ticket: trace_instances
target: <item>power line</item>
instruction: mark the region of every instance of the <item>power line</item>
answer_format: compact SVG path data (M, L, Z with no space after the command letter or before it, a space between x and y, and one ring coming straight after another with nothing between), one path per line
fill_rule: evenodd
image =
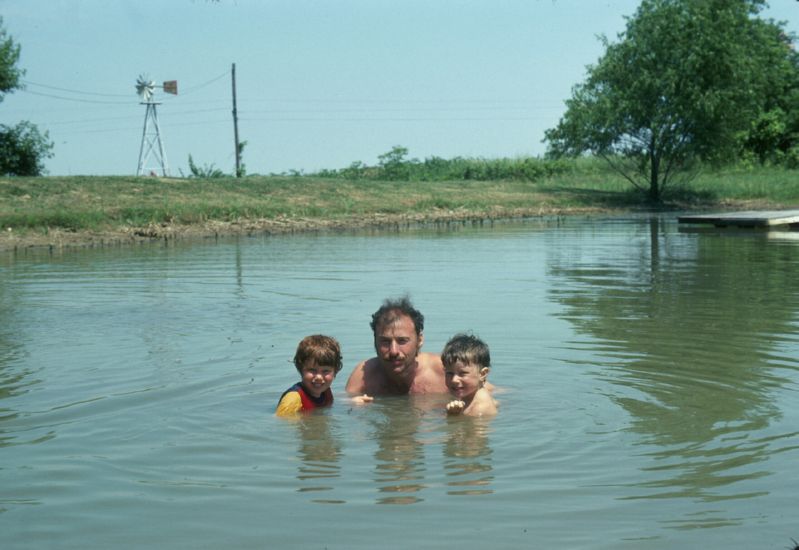
M85 98L71 97L30 90L22 87L21 92L33 95L66 101L94 104L109 104L116 105L129 104L133 101L107 101ZM24 85L81 95L87 96L106 97L132 97L132 94L115 94L85 91L39 83L26 80L21 80ZM181 91L181 95L191 94L212 84L228 76L229 70L221 74L195 86L188 87Z
M184 88L186 91L181 91L181 95L190 94L228 76L231 71L227 71L201 84Z
M539 98L533 99L528 98L510 99L494 98L490 99L468 98L432 98L428 99L382 98L349 97L344 99L338 98L298 98L264 97L256 99L244 98L244 101L252 102L287 103L310 103L333 104L403 104L407 105L422 104L434 105L439 104L444 104L448 105L457 104L469 105L474 104L519 104L523 105L540 104L563 104L562 99L543 99Z
M244 117L242 120L250 122L330 122L335 123L358 122L514 122L538 120L549 120L549 117L540 116L542 117L442 117L435 118L429 117L379 117L381 118L369 117L324 118L306 117L258 118Z
M88 92L84 91L58 87L29 81L25 80L20 81L25 85L30 85L38 87L45 88L53 90L73 93L87 95L99 96L106 97L129 97L129 94L115 94L92 92Z
M282 114L321 114L326 113L330 114L349 113L435 113L472 112L527 112L545 110L551 110L551 107L506 107L499 106L495 107L467 107L437 108L433 107L429 108L403 108L399 107L395 108L357 108L341 109L337 108L333 109L316 108L304 109L299 108L289 109L267 109L247 110L246 113L250 115L259 114L269 115Z
M141 127L126 126L128 127L117 126L112 128L69 129L59 130L59 135L76 135L91 134L114 133L129 133L137 130L141 131ZM219 120L212 120L185 122L169 122L169 128L174 128L194 126L204 126L224 124L229 124L229 119L221 119ZM49 127L46 123L40 126L47 128Z
M472 122L509 122L522 123L535 120L550 120L540 112L554 111L554 100L544 99L486 98L437 98L429 99L385 98L261 98L243 102L256 108L243 110L241 119L248 123L270 123L325 124L370 123L375 124L440 122L445 123ZM21 89L23 93L65 101L98 105L131 106L135 102L134 95L85 91L24 80L24 85L62 93L50 93ZM133 116L59 121L42 124L67 134L126 133L136 128L123 127L125 120L134 120ZM226 111L227 107L191 108L182 111L179 106L187 107L191 104L201 107L221 101L221 99L183 102L174 103L175 98L165 98L177 109L171 109L168 118L170 127L193 126L215 126L226 122L222 120L179 120L184 117ZM181 89L182 96L196 92L228 77L233 71L226 71L199 84ZM106 100L94 98L129 98L131 100ZM89 97L68 97L63 94L75 94ZM269 103L272 108L259 108Z
M94 100L75 98L65 97L52 94L31 91L22 89L22 93L45 97L67 101L77 102L81 103L100 104L128 105L132 103L132 101L128 101L124 102L120 101L110 101Z

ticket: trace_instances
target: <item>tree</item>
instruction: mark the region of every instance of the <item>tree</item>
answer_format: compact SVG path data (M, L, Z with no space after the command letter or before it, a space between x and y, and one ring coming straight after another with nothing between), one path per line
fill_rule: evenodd
M764 99L789 65L785 42L776 39L781 25L757 19L756 15L765 3L761 0L644 0L614 44L602 37L606 50L595 66L589 66L586 81L574 87L566 112L556 127L546 132L550 157L591 153L604 158L635 187L647 193L651 201L660 201L663 189L680 176L687 178L694 174L697 161L721 162L735 157L740 150L742 136L762 111Z
M35 125L27 121L23 121L14 126L0 125L0 174L5 175L34 176L41 175L44 171L43 159L53 156L51 152L53 145L49 140L48 132L40 133ZM2 19L0 16L0 102L6 94L22 87L21 78L25 72L17 66L20 53L20 48L7 33L2 24Z
M388 180L406 180L409 176L409 171L405 159L409 151L407 148L398 145L393 147L391 151L385 153L378 156L379 165L381 169L381 177Z
M799 167L799 69L799 55L793 47L794 37L788 35L778 26L766 23L759 26L758 30L766 35L766 43L774 44L765 63L770 69L774 77L763 98L762 110L755 119L751 121L748 130L742 137L742 147L744 155L756 158L761 163L778 163L794 168Z
M49 140L46 132L42 134L35 125L27 121L23 121L14 126L0 125L0 174L4 175L27 176L38 176L44 173L44 159L52 156L52 144Z
M5 94L19 88L20 86L20 79L23 73L17 66L20 53L20 46L14 43L12 38L8 36L6 31L3 27L3 20L0 16L0 100L1 102Z

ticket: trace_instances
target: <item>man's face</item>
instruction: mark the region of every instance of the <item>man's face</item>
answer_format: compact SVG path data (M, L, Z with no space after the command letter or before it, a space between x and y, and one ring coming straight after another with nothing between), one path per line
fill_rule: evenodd
M402 377L412 371L415 366L416 357L423 342L423 336L416 334L414 324L411 318L405 315L400 315L387 322L382 323L375 328L375 348L379 359L385 371L390 375L396 377Z

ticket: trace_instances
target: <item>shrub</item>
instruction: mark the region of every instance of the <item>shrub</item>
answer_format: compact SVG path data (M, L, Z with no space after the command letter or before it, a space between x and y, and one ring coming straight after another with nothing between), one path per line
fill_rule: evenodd
M14 126L0 125L0 171L3 175L22 176L39 176L45 173L44 160L52 156L53 143L49 141L48 132L40 133L37 127L28 121L23 121Z

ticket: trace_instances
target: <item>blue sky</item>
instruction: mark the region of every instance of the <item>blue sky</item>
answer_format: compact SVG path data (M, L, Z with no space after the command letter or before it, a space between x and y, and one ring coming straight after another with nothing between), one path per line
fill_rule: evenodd
M614 38L640 3L636 0L247 0L0 0L4 28L22 48L20 64L25 70L26 90L7 95L0 105L0 124L29 120L48 132L56 147L46 165L49 175L127 175L136 173L145 112L133 88L140 73L158 82L177 79L180 93L175 97L156 90L161 134L171 175L188 174L188 154L199 164L232 173L235 165L232 111L231 66L235 62L240 140L248 141L243 157L248 173L310 172L323 168L343 168L356 161L376 165L378 156L398 145L409 148L409 157L421 159L433 156L494 158L544 154L543 132L557 123L573 85L583 80L586 66L596 61L603 51L598 34ZM773 0L763 16L786 21L788 30L799 34L799 1Z

